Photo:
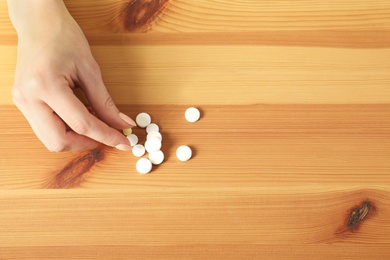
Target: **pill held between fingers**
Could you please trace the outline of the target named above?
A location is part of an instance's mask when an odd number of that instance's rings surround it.
[[[162,140],[162,134],[160,132],[154,131],[152,131],[148,133],[146,137],[147,141],[149,138],[155,137],[159,138],[161,142]]]
[[[137,161],[136,165],[136,169],[139,173],[144,174],[145,174],[149,173],[152,169],[152,164],[150,160],[146,158],[141,158]]]
[[[127,136],[131,134],[132,134],[132,128],[126,128],[128,129],[123,129],[122,131],[125,136]]]
[[[146,132],[149,133],[153,131],[159,132],[159,127],[158,125],[154,123],[150,123],[146,128]]]
[[[185,145],[183,145],[179,147],[178,148],[176,151],[176,155],[179,160],[185,162],[183,161],[188,161],[192,156],[192,151],[190,147]]]
[[[198,121],[200,118],[200,112],[197,108],[193,107],[188,108],[185,112],[185,117],[188,122],[193,122],[191,123]]]
[[[148,126],[151,122],[151,118],[150,115],[144,112],[140,113],[136,116],[136,122],[139,127],[144,128]]]
[[[131,142],[130,143],[131,146],[135,146],[138,142],[138,137],[134,134],[131,134],[127,135],[127,139]]]
[[[150,153],[151,152],[157,151],[161,149],[162,144],[160,139],[156,137],[151,137],[145,141],[145,147],[146,151]]]
[[[152,163],[152,164],[157,165],[161,164],[164,160],[164,153],[160,150],[157,151],[149,153],[148,157],[149,159]]]
[[[139,157],[143,156],[145,153],[145,148],[142,144],[138,144],[134,146],[133,145],[132,151],[134,156]]]

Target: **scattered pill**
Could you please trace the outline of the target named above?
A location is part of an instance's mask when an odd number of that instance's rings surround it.
[[[136,146],[134,145],[138,144],[138,137],[134,134],[129,134],[128,136],[127,134],[127,138],[130,142],[130,145],[132,146]]]
[[[145,153],[145,147],[141,144],[135,144],[137,145],[133,146],[132,151],[134,156],[139,157],[143,156]]]
[[[162,144],[160,139],[156,137],[150,137],[150,138],[146,140],[145,144],[145,148],[148,153],[157,151],[161,149]]]
[[[161,151],[162,141],[162,135],[160,132],[159,126],[155,123],[151,123],[151,116],[143,111],[136,116],[136,121],[137,125],[141,128],[145,128],[146,132],[146,140],[144,145],[138,143],[139,141],[137,135],[133,134],[133,128],[123,129],[123,132],[129,140],[132,147],[132,151],[135,156],[144,158],[139,158],[136,164],[136,168],[139,173],[144,174],[149,173],[152,169],[153,165],[157,165],[161,164],[164,160],[165,154]],[[186,145],[182,145],[177,148],[176,153],[177,159],[184,162],[191,159],[192,155],[192,149]],[[195,107],[191,107],[185,110],[185,119],[189,122],[195,122],[199,120],[201,115],[199,110]],[[147,158],[143,157],[146,152],[148,153]]]
[[[132,134],[132,128],[126,128],[128,129],[123,129],[123,131],[122,131],[125,136],[127,136],[131,134]]]
[[[188,122],[195,122],[199,120],[200,116],[200,112],[197,108],[193,107],[188,108],[185,112],[185,117]]]
[[[150,115],[144,112],[140,113],[136,116],[136,122],[139,127],[144,128],[148,126],[151,122],[151,118]]]
[[[183,145],[177,148],[176,154],[177,158],[181,161],[188,161],[192,156],[192,151],[190,147],[185,145]]]
[[[148,157],[152,164],[157,165],[161,164],[164,160],[164,153],[160,150],[157,151],[149,153]]]
[[[153,132],[149,132],[146,137],[147,141],[149,138],[156,137],[162,141],[162,134],[160,132],[152,131]]]
[[[149,173],[152,169],[152,164],[150,160],[146,158],[141,158],[137,161],[136,165],[136,169],[139,173],[144,174],[145,174]]]
[[[146,128],[146,132],[149,133],[153,131],[159,132],[159,127],[158,125],[154,123],[150,123]]]

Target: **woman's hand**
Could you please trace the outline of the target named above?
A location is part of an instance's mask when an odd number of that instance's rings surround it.
[[[119,112],[108,92],[102,80],[100,69],[92,55],[87,41],[83,33],[66,8],[62,0],[8,0],[9,10],[11,19],[18,33],[18,54],[13,93],[14,102],[27,119],[36,135],[50,151],[58,152],[65,151],[75,151],[93,148],[102,143],[123,150],[131,150],[128,139],[116,129],[123,129],[135,126],[135,122],[127,116]],[[92,115],[81,101],[74,94],[71,88],[80,88],[85,94],[96,116]]]

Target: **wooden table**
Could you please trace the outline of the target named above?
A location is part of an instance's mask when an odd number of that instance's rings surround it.
[[[139,175],[135,169],[136,158],[132,154],[105,147],[81,153],[50,153],[38,141],[23,116],[12,104],[11,89],[15,64],[17,36],[8,18],[6,0],[0,0],[0,208],[0,259],[72,259],[76,258],[105,259],[390,259],[390,0],[251,1],[247,0],[217,1],[213,0],[130,1],[110,0],[88,1],[66,0],[66,5],[86,34],[109,91],[121,110],[134,118],[141,111],[149,112],[161,128],[166,161],[147,175]],[[188,162],[178,162],[174,152],[180,144],[189,144],[194,150],[194,157]],[[192,124],[184,121],[184,110],[191,105],[201,109],[202,119]]]

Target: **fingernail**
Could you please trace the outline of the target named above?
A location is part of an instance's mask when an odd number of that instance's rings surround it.
[[[124,114],[120,112],[119,114],[120,118],[128,124],[133,126],[137,126],[137,125],[131,118]]]
[[[132,147],[128,145],[124,144],[118,144],[120,145],[116,145],[115,148],[122,151],[128,151],[132,150]]]

